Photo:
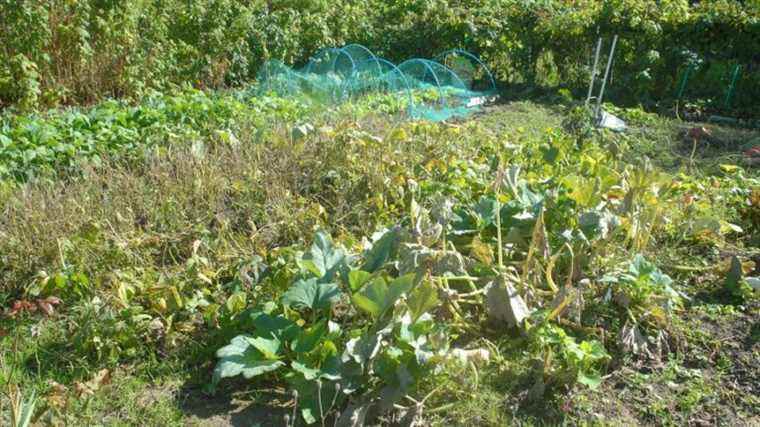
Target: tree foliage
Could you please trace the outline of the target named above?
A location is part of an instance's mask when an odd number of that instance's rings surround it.
[[[0,13],[0,107],[15,106],[24,109],[61,104],[85,103],[108,97],[138,97],[148,89],[166,89],[186,82],[198,87],[222,87],[251,81],[264,60],[277,59],[296,64],[303,63],[309,54],[323,47],[358,42],[391,59],[428,56],[457,46],[480,54],[501,80],[530,82],[548,78],[580,91],[587,80],[589,56],[598,36],[621,35],[615,70],[614,94],[637,102],[671,97],[687,64],[699,57],[705,64],[699,75],[713,96],[723,95],[733,64],[744,64],[742,93],[757,86],[757,53],[760,48],[760,8],[755,1],[721,0],[694,3],[686,0],[584,0],[571,2],[559,0],[450,0],[354,1],[292,0],[268,1],[199,0],[194,2],[129,0],[119,2],[102,0],[35,2],[27,0],[1,0]],[[737,100],[739,104],[758,98],[750,93]]]

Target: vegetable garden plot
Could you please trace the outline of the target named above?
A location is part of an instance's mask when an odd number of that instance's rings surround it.
[[[257,79],[262,93],[272,93],[287,97],[301,96],[326,105],[335,104],[367,96],[392,95],[400,101],[402,109],[409,118],[439,121],[468,115],[496,96],[495,80],[489,69],[474,54],[458,49],[450,50],[436,56],[436,60],[414,58],[396,65],[385,59],[378,57],[365,47],[357,44],[352,44],[339,48],[328,48],[318,51],[303,68],[295,70],[278,61],[269,61],[262,67]]]

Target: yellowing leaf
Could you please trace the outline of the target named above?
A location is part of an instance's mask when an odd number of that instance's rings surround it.
[[[405,141],[409,138],[406,132],[403,128],[399,127],[395,128],[388,137],[392,141]]]
[[[111,379],[111,375],[110,370],[104,368],[96,373],[90,380],[84,383],[76,382],[74,386],[78,396],[80,398],[87,395],[92,396],[102,387],[110,383]]]
[[[247,297],[245,292],[237,292],[229,296],[225,305],[230,313],[235,314],[239,313],[245,309],[247,301]]]
[[[723,172],[728,173],[733,173],[740,169],[737,165],[727,164],[720,164],[720,168]]]

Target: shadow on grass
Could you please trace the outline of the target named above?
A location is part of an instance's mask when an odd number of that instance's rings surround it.
[[[179,408],[187,418],[190,424],[205,426],[280,426],[285,425],[285,415],[292,416],[290,396],[281,391],[273,389],[253,389],[250,382],[241,381],[230,381],[212,395],[208,394],[200,387],[196,385],[186,385],[179,392],[177,398],[177,404]]]
[[[282,426],[286,415],[292,416],[292,396],[283,389],[274,384],[256,379],[248,380],[238,377],[223,380],[212,393],[208,386],[211,381],[216,360],[215,353],[217,349],[228,343],[231,338],[245,331],[239,327],[230,327],[223,330],[209,331],[197,334],[194,338],[195,346],[191,349],[186,349],[176,357],[186,365],[185,371],[190,373],[175,395],[175,404],[190,425],[211,426]]]
[[[515,331],[511,331],[506,335],[501,335],[500,341],[501,357],[512,362],[499,366],[495,365],[485,370],[480,388],[474,392],[493,396],[488,400],[481,401],[487,405],[498,404],[499,416],[486,424],[496,422],[501,423],[505,422],[511,425],[561,425],[566,421],[567,409],[571,391],[559,378],[548,377],[548,382],[544,383],[548,376],[544,374],[544,361],[527,355],[525,351],[528,341]],[[476,410],[486,413],[489,410]]]

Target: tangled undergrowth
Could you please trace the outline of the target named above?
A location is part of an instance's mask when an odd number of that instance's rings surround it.
[[[116,120],[122,135],[138,135],[116,150],[102,132],[80,131],[83,152],[47,153],[31,175],[8,171],[0,195],[0,304],[5,307],[0,326],[0,376],[13,407],[0,407],[2,418],[26,412],[41,423],[197,424],[241,421],[277,425],[355,425],[374,424],[499,425],[507,423],[604,422],[632,423],[717,421],[729,402],[735,424],[757,421],[757,306],[760,180],[756,170],[742,165],[736,154],[758,134],[716,127],[719,141],[683,141],[682,124],[635,110],[620,110],[633,128],[619,135],[587,127],[582,111],[522,101],[493,107],[486,114],[458,123],[402,122],[367,105],[327,111],[256,101],[224,94],[205,98],[203,112],[181,108],[184,94],[160,104],[132,107],[129,121]],[[38,118],[49,130],[79,118]],[[254,410],[237,413],[232,402],[241,402]],[[149,125],[133,118],[153,110]],[[134,149],[138,143],[151,134],[150,146]]]

